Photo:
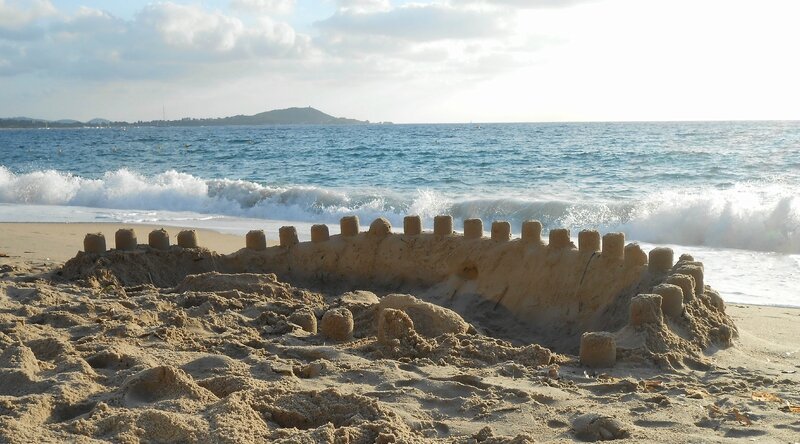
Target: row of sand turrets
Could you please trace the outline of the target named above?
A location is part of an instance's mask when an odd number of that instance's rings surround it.
[[[454,233],[452,216],[435,216],[433,232],[423,232],[420,216],[409,216],[404,219],[403,233],[394,233],[388,220],[379,217],[363,232],[355,215],[340,219],[340,235],[330,235],[327,225],[311,226],[311,242],[299,242],[296,227],[280,227],[278,246],[268,247],[265,232],[258,230],[248,232],[244,248],[230,255],[215,255],[209,262],[195,258],[181,266],[186,273],[210,271],[274,273],[292,282],[343,285],[349,288],[412,292],[502,329],[511,325],[531,333],[529,338],[564,351],[579,351],[583,364],[596,367],[612,365],[617,358],[644,349],[675,365],[681,359],[667,356],[676,346],[663,341],[680,343],[698,355],[713,342],[728,344],[736,329],[724,313],[724,305],[718,294],[704,284],[704,265],[685,255],[676,262],[671,248],[655,248],[647,254],[635,243],[625,244],[625,234],[586,230],[579,232],[577,249],[567,228],[549,230],[549,243],[542,242],[542,223],[530,220],[521,225],[521,238],[512,240],[510,223],[501,221],[491,223],[490,237],[485,237],[481,219],[465,219],[463,234]],[[165,230],[155,230],[148,236],[149,247],[138,247],[134,230],[123,229],[115,234],[116,255],[137,250],[157,255],[172,255],[173,264],[189,250],[202,254],[195,231],[183,231],[177,236],[178,246],[172,246]],[[107,254],[102,234],[88,234],[85,239],[85,252],[92,254]]]
[[[622,259],[629,255],[629,262],[642,264],[647,263],[647,257],[636,244],[629,244],[626,248],[624,233],[608,233],[602,237],[602,256]],[[578,235],[579,250],[586,252],[599,252],[601,248],[601,238],[599,232],[592,230],[583,230]],[[135,249],[138,243],[135,231],[131,229],[119,229],[115,235],[115,249],[126,251]],[[564,248],[573,246],[568,228],[550,229],[548,246],[552,248]],[[527,221],[522,224],[521,237],[523,242],[541,243],[542,224],[538,221]],[[84,240],[84,251],[88,253],[101,253],[107,250],[105,236],[101,233],[88,233]],[[484,235],[484,228],[482,219],[464,219],[463,239],[482,239]],[[263,230],[254,230],[247,233],[245,240],[246,248],[257,251],[267,250],[267,238]],[[494,221],[491,226],[491,240],[500,242],[512,240],[510,223],[506,221]],[[453,230],[453,220],[451,216],[435,216],[433,236],[449,236],[458,234]],[[352,237],[361,233],[358,216],[348,216],[341,219],[340,223],[341,237]],[[148,237],[148,246],[159,249],[166,249],[170,247],[169,234],[163,229],[151,231]],[[290,247],[299,243],[296,227],[292,226],[284,226],[279,229],[279,247]],[[404,235],[410,236],[424,235],[420,216],[406,216],[404,220]],[[184,248],[198,248],[198,242],[196,230],[183,230],[177,236],[177,246]],[[320,224],[311,226],[311,242],[318,243],[330,240],[328,225]],[[370,225],[369,233],[383,236],[391,233],[391,224],[385,219],[379,218]]]
[[[135,250],[138,246],[138,241],[134,229],[119,229],[115,234],[115,249],[122,251],[130,251]],[[88,233],[84,239],[84,251],[88,253],[103,253],[107,251],[106,241],[105,236],[101,233]],[[162,250],[166,250],[170,248],[170,242],[169,235],[166,230],[161,229],[151,231],[148,237],[148,244],[150,247]],[[177,245],[182,248],[198,248],[198,240],[196,230],[183,230],[177,236]]]

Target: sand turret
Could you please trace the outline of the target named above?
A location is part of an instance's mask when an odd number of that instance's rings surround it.
[[[592,253],[599,252],[601,247],[601,240],[600,233],[595,230],[581,230],[578,236],[579,250],[583,253]]]
[[[177,243],[179,247],[184,248],[198,248],[198,239],[197,235],[196,230],[183,230],[178,233],[177,238]]]
[[[548,247],[552,249],[560,249],[572,247],[573,245],[570,238],[570,233],[568,229],[564,228],[559,228],[550,230],[549,235],[549,240]]]
[[[523,222],[521,229],[521,237],[523,242],[527,243],[538,244],[542,243],[541,235],[542,231],[542,225],[540,221],[533,220]]]
[[[357,235],[360,231],[359,220],[358,216],[345,216],[340,219],[340,229],[342,237],[353,237]]]
[[[259,251],[266,250],[267,243],[265,234],[263,230],[250,230],[246,235],[246,248],[250,250]]]
[[[701,296],[704,292],[704,268],[702,263],[698,262],[679,262],[674,270],[676,274],[680,274],[689,275],[693,277],[695,284],[695,296]]]
[[[695,283],[694,279],[691,275],[679,274],[672,274],[666,278],[665,283],[669,284],[673,284],[679,286],[682,290],[683,298],[684,302],[690,302],[694,299],[695,289]]]
[[[150,232],[148,236],[148,245],[153,248],[161,250],[168,250],[170,246],[170,242],[169,235],[167,231],[163,229],[158,229]]]
[[[307,332],[313,334],[317,334],[318,326],[317,318],[313,312],[309,309],[303,309],[295,312],[289,316],[288,321],[297,325]]]
[[[319,327],[322,334],[326,337],[335,341],[345,341],[350,339],[353,335],[354,323],[352,312],[346,308],[342,307],[328,310],[322,317]]]
[[[616,356],[617,350],[614,335],[608,332],[586,332],[581,337],[579,355],[581,364],[588,367],[595,368],[609,368],[614,366],[616,362]]]
[[[392,230],[391,223],[385,218],[381,217],[374,220],[370,225],[368,233],[370,235],[381,239],[391,234]]]
[[[296,227],[292,226],[283,226],[279,228],[279,243],[281,247],[288,248],[292,247],[299,243]]]
[[[672,268],[674,259],[674,254],[672,249],[667,247],[659,247],[652,249],[649,253],[649,270],[654,273],[667,273]]]
[[[422,228],[421,220],[420,216],[414,215],[404,217],[404,235],[415,236],[421,234]]]
[[[602,238],[602,247],[601,258],[614,261],[621,261],[624,259],[625,237],[623,233],[607,233]]]
[[[482,220],[478,218],[474,218],[470,219],[467,219],[463,221],[464,237],[467,239],[478,239],[482,238],[484,233]]]
[[[434,235],[439,236],[449,236],[453,234],[453,220],[452,216],[446,215],[439,215],[434,218]]]
[[[681,287],[671,284],[660,284],[653,288],[653,293],[662,296],[662,303],[661,305],[663,314],[670,317],[677,318],[681,316],[683,312],[683,301],[684,299]]]
[[[84,251],[87,253],[103,253],[107,251],[105,236],[101,233],[87,233],[84,239]]]
[[[624,249],[624,259],[625,266],[629,268],[633,268],[640,267],[647,264],[647,253],[645,253],[637,243],[631,243],[626,245]]]
[[[115,249],[125,251],[130,251],[135,250],[138,244],[136,235],[134,229],[123,229],[116,230],[115,237]]]
[[[639,326],[650,323],[663,323],[662,304],[662,297],[657,294],[641,294],[632,298],[630,306],[630,317],[629,321],[631,326]]]
[[[511,227],[509,222],[505,221],[493,221],[491,228],[491,239],[497,242],[508,242],[511,238]]]
[[[311,240],[314,243],[318,243],[328,241],[330,238],[329,229],[327,225],[323,224],[317,224],[312,226],[310,230]]]

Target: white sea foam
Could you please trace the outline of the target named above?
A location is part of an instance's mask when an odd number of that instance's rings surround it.
[[[634,238],[656,243],[673,243],[683,245],[699,245],[785,253],[800,253],[800,195],[797,191],[774,185],[763,186],[742,185],[726,190],[705,190],[695,193],[667,192],[654,196],[635,208],[629,222],[623,223],[621,229]]]
[[[539,219],[549,228],[561,226],[573,229],[598,228],[604,231],[624,230],[631,239],[647,242],[716,247],[798,254],[800,247],[800,188],[783,184],[740,184],[727,189],[669,190],[626,201],[610,202],[542,200],[488,196],[446,196],[433,190],[418,190],[407,197],[396,192],[381,190],[338,190],[307,186],[269,186],[242,180],[200,178],[189,174],[170,171],[151,176],[144,176],[124,169],[107,172],[99,179],[89,179],[51,170],[15,174],[0,165],[0,202],[14,204],[56,205],[147,211],[177,211],[259,219],[334,223],[345,214],[358,214],[365,222],[382,215],[399,227],[405,214],[420,214],[430,225],[430,219],[437,214],[452,214],[456,220],[479,216],[487,223],[495,219],[510,220],[516,230],[524,219]],[[0,221],[10,217],[0,208]]]

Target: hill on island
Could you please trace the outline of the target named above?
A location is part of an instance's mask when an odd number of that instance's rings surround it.
[[[197,119],[206,122],[214,122],[211,124],[236,125],[253,125],[276,124],[366,124],[370,121],[361,121],[354,119],[335,117],[311,107],[301,108],[294,108],[268,111],[249,116],[241,115],[216,119]]]
[[[350,124],[367,124],[371,122],[332,116],[314,108],[310,107],[301,108],[294,107],[290,108],[268,111],[253,115],[240,115],[218,118],[185,118],[178,120],[160,120],[131,122],[119,121],[112,121],[97,118],[84,122],[68,119],[53,121],[24,117],[0,118],[0,128],[66,128],[108,126],[112,127],[129,126],[208,126],[243,125],[327,125]]]

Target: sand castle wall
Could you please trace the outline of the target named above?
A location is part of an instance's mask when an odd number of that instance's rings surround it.
[[[273,272],[294,280],[326,282],[347,282],[355,288],[384,288],[388,290],[424,289],[434,287],[441,293],[447,293],[451,299],[476,295],[526,321],[541,324],[568,321],[583,331],[605,324],[604,311],[622,293],[636,286],[647,272],[646,264],[625,261],[624,235],[607,235],[601,252],[599,232],[584,232],[580,250],[571,241],[569,231],[565,229],[551,230],[547,245],[540,240],[541,225],[536,222],[526,223],[526,239],[510,240],[510,225],[506,222],[493,222],[490,238],[482,236],[483,223],[478,220],[465,221],[465,235],[453,234],[451,217],[436,217],[434,232],[417,233],[417,224],[406,221],[405,226],[411,234],[390,233],[387,220],[372,224],[368,232],[357,232],[358,221],[351,218],[342,219],[342,234],[311,242],[303,242],[261,250],[245,249],[227,257],[229,267],[235,271]]]
[[[339,235],[330,235],[327,225],[314,225],[311,229],[311,242],[299,242],[296,227],[282,227],[278,232],[279,246],[267,247],[266,234],[259,230],[246,233],[244,248],[230,255],[206,254],[214,257],[188,260],[183,269],[186,273],[206,271],[272,273],[295,282],[342,286],[353,289],[371,289],[392,292],[404,291],[431,296],[443,304],[470,310],[478,307],[485,317],[512,318],[550,345],[577,347],[582,333],[594,331],[616,331],[628,325],[640,326],[653,320],[645,316],[648,305],[634,297],[643,294],[658,300],[658,312],[677,319],[694,299],[703,294],[703,265],[686,256],[673,265],[673,251],[667,248],[656,248],[648,255],[636,244],[626,244],[624,234],[584,230],[578,234],[578,247],[572,241],[569,229],[553,229],[548,234],[548,242],[542,241],[542,225],[537,221],[524,222],[521,239],[511,239],[511,225],[504,221],[492,222],[489,238],[484,235],[482,220],[470,219],[463,222],[464,235],[454,232],[452,216],[436,216],[433,232],[423,232],[420,217],[410,216],[404,219],[404,233],[394,233],[388,220],[379,217],[364,232],[356,216],[342,217]],[[166,265],[170,262],[169,254],[183,254],[199,244],[196,233],[182,235],[178,246],[171,246],[161,230],[150,233],[148,254],[159,256]],[[137,235],[131,230],[120,230],[116,237],[117,249],[130,254]],[[98,254],[102,241],[87,237],[87,252]],[[712,304],[724,308],[723,304],[708,297]]]

